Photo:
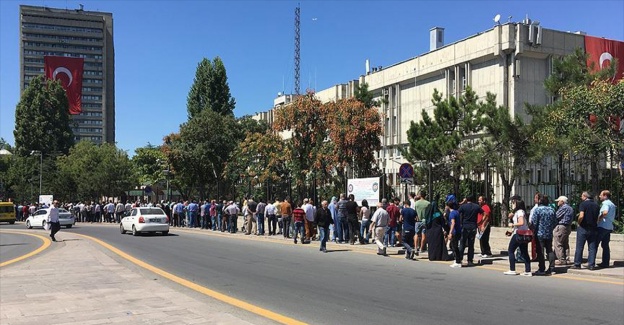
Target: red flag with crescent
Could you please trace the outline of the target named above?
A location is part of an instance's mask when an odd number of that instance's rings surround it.
[[[585,36],[585,51],[589,54],[587,63],[589,67],[593,63],[596,71],[607,67],[611,64],[615,64],[614,59],[617,59],[616,73],[613,79],[613,83],[616,83],[624,77],[624,42],[620,41],[590,36]],[[612,124],[615,131],[620,131],[621,118],[616,116],[611,116],[609,119]],[[593,125],[596,121],[596,116],[590,116],[590,123]]]
[[[53,56],[44,56],[44,68],[46,78],[60,81],[63,88],[65,89],[69,104],[69,114],[80,114],[82,110],[81,108],[82,86],[83,71],[84,59],[80,58],[76,58]]]

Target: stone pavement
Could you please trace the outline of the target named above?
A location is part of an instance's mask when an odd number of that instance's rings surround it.
[[[61,232],[56,236],[59,241],[38,255],[0,269],[0,324],[6,325],[21,324],[82,324],[272,324],[272,321],[244,311],[183,287],[121,259],[112,253],[93,242],[68,232]],[[36,232],[45,236],[45,231]]]

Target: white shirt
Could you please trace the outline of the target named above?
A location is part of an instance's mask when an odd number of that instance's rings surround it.
[[[270,215],[276,215],[276,209],[274,205],[270,203],[266,205],[265,212],[265,217],[268,217]]]
[[[302,208],[304,210],[306,217],[306,218],[309,222],[313,222],[314,220],[314,209],[312,205],[308,203],[307,203],[303,205]]]
[[[53,205],[51,205],[50,210],[50,212],[47,218],[47,222],[51,223],[55,223],[59,222],[59,210]]]
[[[380,207],[375,211],[375,212],[372,217],[371,222],[375,223],[377,227],[383,227],[388,225],[389,217],[389,215],[386,210]]]
[[[361,210],[362,220],[363,221],[368,221],[370,218],[370,209],[364,206],[362,206],[360,212]]]
[[[527,230],[529,229],[528,225],[528,221],[525,219],[527,219],[523,210],[519,210],[515,212],[515,213],[512,220],[513,220],[514,225],[513,230],[513,234],[515,234],[517,230]],[[521,216],[524,220],[524,224],[521,226],[515,226],[515,224],[517,224],[520,218]]]

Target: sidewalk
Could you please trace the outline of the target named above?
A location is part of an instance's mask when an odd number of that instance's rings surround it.
[[[67,232],[60,232],[56,238],[61,241],[36,256],[0,269],[0,323],[4,325],[23,324],[39,325],[44,324],[136,324],[140,323],[163,324],[273,324],[270,320],[255,315],[190,290],[123,260],[91,241]],[[45,232],[36,232],[45,237]]]

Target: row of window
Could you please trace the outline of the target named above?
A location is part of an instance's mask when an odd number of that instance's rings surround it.
[[[40,38],[55,39],[61,41],[73,41],[94,42],[101,42],[104,40],[101,38],[96,38],[80,37],[61,35],[39,34],[24,33],[24,37]]]
[[[102,92],[102,88],[100,87],[83,87],[82,90],[84,92]]]
[[[44,73],[44,68],[42,67],[37,67],[27,66],[23,69],[28,72],[35,72]],[[104,74],[100,71],[96,71],[86,70],[84,71],[83,72],[83,76],[87,75],[92,76],[90,75],[101,76]],[[102,83],[100,79],[100,82],[91,81],[95,79],[87,79],[85,80],[90,80],[87,82],[97,83]],[[92,88],[97,90],[89,90],[92,91],[101,91],[101,88]],[[25,76],[31,78],[27,78],[27,81],[35,77],[33,76]],[[84,79],[83,82],[86,82]]]
[[[28,28],[44,30],[66,31],[77,32],[91,33],[98,34],[102,34],[102,29],[82,27],[65,26],[53,25],[41,24],[27,23],[23,23],[22,26],[24,28]]]
[[[56,56],[73,57],[93,59],[100,59],[100,60],[104,57],[100,54],[93,54],[71,53],[59,52],[47,51],[43,51],[29,50],[25,49],[24,52],[25,55],[48,56]]]
[[[75,119],[73,120],[80,124],[93,125],[101,125],[104,123],[100,120],[79,120]]]
[[[78,115],[82,116],[91,117],[102,117],[102,112],[94,112],[83,111]],[[82,103],[82,108],[101,108],[101,104],[86,103]]]
[[[74,136],[74,138],[75,142],[79,142],[81,140],[87,140],[91,141],[95,143],[101,143],[102,141],[102,137],[100,136]]]
[[[104,131],[100,128],[72,128],[72,131],[75,133],[101,133]]]
[[[46,47],[69,49],[78,50],[97,51],[101,51],[103,47],[99,46],[87,46],[70,44],[60,43],[33,42],[28,41],[23,43],[24,46],[40,47]]]
[[[102,96],[94,95],[82,95],[82,100],[93,100],[100,101],[102,100]]]
[[[100,71],[84,70],[83,73],[83,75],[87,75],[91,76],[95,75],[96,76],[102,76],[104,72]]]
[[[28,58],[24,58],[24,62],[27,63],[35,63],[44,64],[44,59],[42,58],[32,58],[26,57]],[[103,68],[101,67],[103,66],[101,62],[84,62],[84,66],[87,67]]]

